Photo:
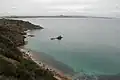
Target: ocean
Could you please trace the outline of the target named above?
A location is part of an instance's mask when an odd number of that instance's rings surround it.
[[[28,38],[28,43],[25,47],[39,52],[43,52],[53,57],[57,60],[67,65],[72,68],[75,72],[81,72],[99,74],[101,75],[106,74],[116,74],[120,73],[120,19],[115,19],[93,18],[25,18],[21,20],[25,20],[29,21],[34,24],[40,25],[45,29],[41,30],[35,30],[30,32],[36,36],[29,39]],[[63,38],[62,40],[50,40],[50,38],[56,37],[60,35],[64,37]]]

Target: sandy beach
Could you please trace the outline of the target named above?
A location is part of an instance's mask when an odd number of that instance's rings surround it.
[[[55,78],[59,80],[72,80],[70,76],[66,76],[63,72],[55,68],[53,67],[55,66],[49,65],[48,64],[44,62],[39,60],[40,56],[39,58],[39,54],[38,56],[37,53],[29,49],[24,48],[24,46],[20,47],[19,46],[20,51],[25,53],[24,56],[25,58],[29,58],[33,60],[35,62],[42,68],[46,70],[46,69],[52,72],[53,73]]]

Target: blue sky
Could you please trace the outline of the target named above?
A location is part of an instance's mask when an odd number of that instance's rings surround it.
[[[69,15],[86,15],[103,16],[120,16],[120,0],[0,0],[0,15],[58,15],[62,14]]]

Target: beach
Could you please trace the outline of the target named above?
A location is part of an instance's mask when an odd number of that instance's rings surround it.
[[[37,55],[41,53],[42,52],[36,52],[26,48],[24,46],[20,46],[22,47],[19,47],[20,51],[24,53],[24,57],[27,58],[31,59],[36,63],[43,69],[51,71],[54,75],[55,78],[59,80],[72,80],[70,76],[71,75],[67,76],[61,71],[55,68],[53,67],[55,66],[53,66],[49,64],[49,65],[46,63],[42,61],[40,61],[40,55]]]

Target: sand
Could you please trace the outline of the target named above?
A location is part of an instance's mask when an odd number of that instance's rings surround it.
[[[39,56],[35,54],[35,52],[31,50],[24,48],[24,46],[20,47],[19,46],[20,51],[26,53],[24,54],[30,57],[29,58],[31,58],[35,63],[36,63],[42,68],[46,70],[47,68],[50,72],[51,70],[54,74],[54,77],[59,80],[72,80],[70,76],[65,76],[65,74],[61,71],[55,68],[54,67],[54,66],[49,65],[44,62],[39,60]],[[25,58],[28,58],[28,57],[27,57]]]

